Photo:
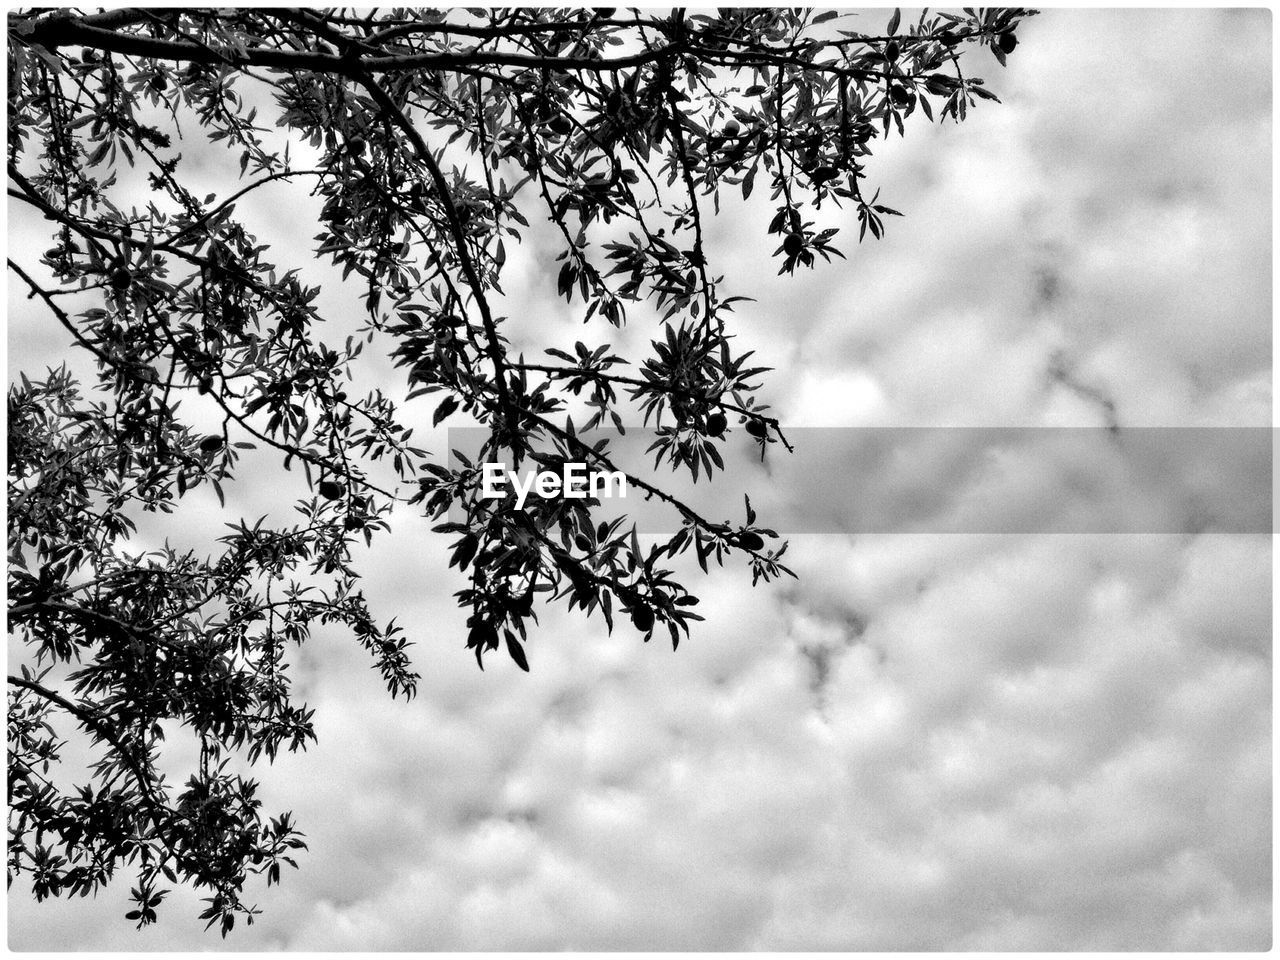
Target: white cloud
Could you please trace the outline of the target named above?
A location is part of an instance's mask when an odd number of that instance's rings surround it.
[[[226,944],[239,949],[1266,949],[1270,942],[1270,538],[1262,536],[908,535],[797,538],[790,553],[801,581],[749,591],[741,569],[699,580],[707,622],[679,650],[552,610],[529,646],[532,675],[498,660],[482,675],[464,650],[442,543],[404,519],[400,536],[372,552],[367,569],[374,609],[395,611],[418,637],[423,692],[413,704],[390,703],[363,655],[340,635],[318,635],[307,648],[303,680],[320,726],[321,744],[262,773],[271,802],[294,808],[314,848],[281,888],[262,898],[264,919]],[[1098,424],[1098,403],[1048,376],[1055,351],[1068,359],[1075,379],[1115,398],[1122,424],[1269,424],[1270,398],[1270,171],[1269,31],[1262,11],[1051,11],[1029,24],[1007,72],[982,68],[1007,103],[983,106],[964,126],[914,130],[872,162],[888,203],[907,212],[882,243],[848,249],[850,263],[767,285],[767,243],[743,241],[745,216],[727,214],[712,226],[733,291],[761,296],[741,309],[742,341],[774,366],[769,396],[796,424]],[[10,904],[13,947],[207,948],[183,893],[157,930],[133,934],[116,891],[98,903]],[[544,293],[529,297],[530,345],[567,319]],[[533,258],[521,267],[522,285],[541,275]],[[621,336],[643,341],[654,331],[639,325]],[[793,497],[822,489],[813,477]]]

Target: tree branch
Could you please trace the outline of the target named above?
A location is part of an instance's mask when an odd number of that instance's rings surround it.
[[[67,313],[56,304],[49,293],[41,287],[17,264],[11,259],[7,259],[8,267],[26,283],[32,292],[29,296],[39,296],[47,305],[59,321],[71,334],[79,344],[89,351],[107,367],[117,368],[121,365],[113,360],[85,338],[81,332],[75,327]]]
[[[92,25],[85,19],[50,18],[35,22],[28,33],[10,27],[12,38],[18,42],[39,44],[50,50],[65,46],[85,46],[117,53],[161,60],[322,72],[358,78],[360,74],[417,72],[484,65],[588,71],[605,73],[653,62],[668,53],[664,47],[609,59],[541,57],[476,49],[444,53],[346,57],[310,51],[297,51],[251,46],[242,51],[213,49],[193,43],[167,40],[118,32]]]
[[[439,166],[425,141],[404,112],[370,75],[361,73],[356,78],[369,92],[375,101],[404,133],[431,176],[438,197],[444,209],[465,277],[478,306],[488,342],[487,351],[494,367],[498,398],[506,418],[508,431],[514,431],[518,425],[517,413],[511,398],[505,370],[505,355],[484,289],[467,245],[466,234],[461,222],[448,185]]]
[[[30,691],[74,716],[114,747],[130,771],[143,794],[154,806],[165,807],[153,791],[151,779],[129,749],[110,727],[106,720],[96,713],[68,699],[39,683],[12,675],[7,675],[9,685]]]

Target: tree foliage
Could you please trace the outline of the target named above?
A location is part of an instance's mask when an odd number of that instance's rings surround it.
[[[190,883],[209,891],[204,918],[223,932],[257,912],[242,899],[250,875],[275,883],[303,839],[287,815],[265,816],[245,765],[314,740],[311,710],[291,696],[289,651],[319,625],[338,624],[366,648],[392,694],[413,697],[417,684],[403,630],[374,616],[362,594],[351,548],[387,530],[393,504],[410,504],[449,536],[474,657],[501,648],[528,670],[524,644],[541,603],[558,602],[678,642],[698,615],[677,568],[741,556],[759,581],[782,575],[784,547],[748,507],[740,523],[705,518],[662,487],[665,467],[705,478],[724,466],[718,447],[738,429],[764,450],[787,440],[759,396],[766,369],[736,349],[729,325],[744,296],[728,294],[706,247],[707,222],[730,199],[767,193],[780,274],[840,257],[838,222],[878,238],[893,211],[868,181],[871,150],[913,120],[962,120],[979,99],[996,99],[966,65],[1011,53],[1024,9],[887,17],[860,33],[864,18],[794,9],[727,9],[710,16],[599,9],[422,10],[195,9],[27,10],[8,15],[10,208],[44,220],[53,242],[44,255],[13,251],[9,279],[66,334],[96,372],[79,378],[66,367],[11,383],[9,394],[9,628],[22,644],[9,695],[10,879],[27,874],[37,897],[93,893],[123,864],[137,874],[130,920],[150,924],[169,884]],[[480,498],[480,461],[614,467],[608,442],[586,432],[637,418],[656,429],[657,468],[630,485],[679,512],[680,530],[645,548],[625,517],[603,521],[593,500]],[[202,487],[222,495],[246,458],[267,452],[306,476],[295,519],[232,520],[216,543],[131,552],[130,536],[143,514],[167,514]],[[534,251],[589,332],[529,360],[511,349],[501,279],[509,250],[532,234],[531,219],[553,230],[554,246]],[[241,198],[270,190],[323,203],[315,237],[271,251],[236,218]],[[414,444],[424,403],[434,426],[466,414],[488,429],[478,460],[448,461]],[[304,275],[308,248],[358,290],[365,314],[356,326],[325,315]],[[354,389],[361,352],[380,351],[403,370],[407,392]],[[165,735],[194,734],[200,759],[180,787],[163,776]],[[610,332],[630,320],[656,330],[647,357],[619,357]],[[225,165],[224,189],[205,196],[182,153]],[[60,761],[77,726],[94,757],[78,784]]]

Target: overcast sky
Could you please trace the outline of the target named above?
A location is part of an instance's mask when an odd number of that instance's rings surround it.
[[[1271,537],[1263,535],[806,535],[791,544],[799,582],[750,589],[747,571],[728,568],[697,584],[707,622],[678,650],[549,609],[530,645],[531,675],[496,657],[482,674],[466,651],[443,540],[409,514],[363,564],[373,609],[412,626],[423,684],[414,703],[390,702],[363,654],[345,636],[320,631],[301,653],[299,693],[315,707],[319,744],[260,773],[269,807],[293,809],[313,848],[281,886],[256,897],[265,915],[224,942],[229,949],[1266,950],[1271,944]],[[1106,426],[1110,408],[1121,427],[1271,425],[1271,14],[1267,11],[1052,11],[1026,23],[1006,71],[982,50],[973,63],[1005,103],[983,104],[964,125],[918,125],[877,152],[870,171],[897,210],[887,237],[811,274],[772,280],[760,208],[727,207],[708,233],[729,291],[757,297],[739,311],[740,340],[776,367],[766,392],[786,423],[802,426]],[[173,894],[158,925],[138,934],[122,918],[127,881],[96,899],[34,905],[16,883],[8,905],[12,949],[201,949],[225,946],[195,920],[194,893]],[[527,245],[503,285],[529,305],[529,342],[570,343],[579,335]],[[51,321],[11,295],[10,369],[45,359]],[[840,477],[793,482],[778,495],[801,500],[842,491]],[[257,211],[291,229],[292,210],[277,204]]]

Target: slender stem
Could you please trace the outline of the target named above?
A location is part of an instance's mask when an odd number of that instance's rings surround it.
[[[8,267],[22,279],[32,291],[31,296],[39,296],[47,305],[59,321],[84,348],[88,350],[106,366],[116,368],[120,365],[85,338],[72,322],[68,314],[58,306],[49,293],[37,284],[22,268],[11,259],[7,259]]]
[[[58,706],[78,719],[112,745],[128,767],[144,796],[157,806],[164,806],[153,790],[152,779],[143,768],[142,764],[134,757],[131,751],[111,728],[108,722],[99,714],[79,705],[37,682],[8,674],[8,683],[12,686],[31,691],[47,701]]]
[[[467,243],[466,233],[453,200],[451,191],[436,160],[425,141],[404,112],[368,73],[357,75],[357,79],[392,120],[406,135],[432,179],[438,198],[443,206],[463,272],[480,312],[487,339],[487,351],[493,365],[498,397],[506,418],[508,430],[515,430],[518,422],[506,378],[505,355],[491,310]]]

